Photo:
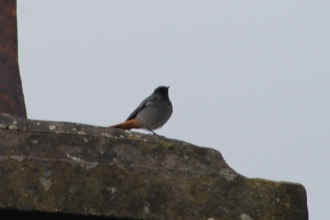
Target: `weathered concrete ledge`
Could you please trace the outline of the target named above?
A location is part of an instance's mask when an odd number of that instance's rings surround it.
[[[0,209],[35,210],[43,212],[56,212],[72,214],[86,214],[118,218],[141,219],[237,219],[246,220],[271,219],[282,220],[295,219],[303,220],[308,219],[306,192],[302,185],[293,183],[277,182],[259,179],[249,179],[237,173],[228,166],[219,152],[214,149],[199,147],[183,142],[150,135],[72,123],[41,121],[32,120],[4,115],[0,115]]]

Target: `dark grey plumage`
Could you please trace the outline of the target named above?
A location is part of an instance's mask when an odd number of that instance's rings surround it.
[[[141,102],[141,103],[131,114],[126,121],[135,118],[137,122],[141,127],[146,129],[154,133],[152,130],[158,129],[164,125],[168,120],[171,116],[173,111],[173,107],[171,102],[169,98],[168,91],[169,87],[161,86],[156,88],[152,94]]]

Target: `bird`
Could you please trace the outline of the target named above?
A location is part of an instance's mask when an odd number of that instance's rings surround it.
[[[129,116],[124,122],[114,125],[108,127],[111,128],[116,128],[128,130],[135,128],[138,129],[144,129],[149,131],[153,134],[159,136],[153,130],[160,128],[166,123],[171,116],[173,111],[173,107],[168,94],[169,87],[163,86],[158,86],[151,95],[144,99],[140,104]]]

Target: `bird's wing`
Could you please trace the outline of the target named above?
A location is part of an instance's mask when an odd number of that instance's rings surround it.
[[[148,97],[144,100],[141,103],[130,115],[127,119],[126,121],[135,118],[138,113],[142,110],[148,106],[154,101],[158,98],[155,96],[150,96]]]

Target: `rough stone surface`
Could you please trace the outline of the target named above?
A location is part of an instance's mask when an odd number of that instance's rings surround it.
[[[26,117],[26,111],[22,87],[18,63],[17,29],[16,8],[16,0],[0,0],[0,113],[4,113],[16,116]]]
[[[305,188],[301,184],[247,178],[237,173],[228,166],[219,152],[214,149],[199,147],[183,142],[150,135],[73,123],[38,121],[4,115],[0,115],[0,209],[11,209],[25,211],[34,211],[92,215],[131,219],[232,219],[250,219],[303,220],[308,219],[306,195]]]

